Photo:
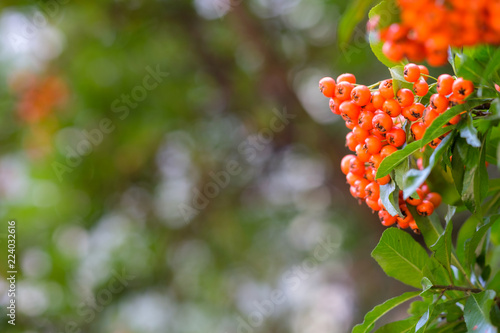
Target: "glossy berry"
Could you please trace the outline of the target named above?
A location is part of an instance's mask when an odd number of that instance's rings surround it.
[[[448,99],[444,96],[440,94],[434,94],[430,97],[429,106],[438,113],[443,113],[448,107],[449,103]]]
[[[432,109],[427,109],[426,113],[424,117],[424,122],[427,127],[431,125],[434,120],[439,116],[439,113],[438,113]]]
[[[474,87],[472,82],[468,80],[464,80],[463,78],[459,78],[453,83],[452,88],[453,93],[458,99],[462,100],[469,96],[474,90]]]
[[[372,211],[380,211],[381,207],[378,203],[378,199],[376,200],[370,199],[368,196],[365,200],[366,205],[372,209]]]
[[[360,143],[357,140],[355,135],[351,132],[349,132],[346,136],[346,148],[347,146],[349,150],[354,151],[356,150],[356,146]]]
[[[319,88],[323,95],[327,97],[332,98],[335,96],[336,84],[335,80],[333,78],[329,77],[323,77],[319,82]]]
[[[381,154],[373,154],[370,158],[368,164],[369,162],[370,166],[375,167],[373,168],[378,168],[383,159],[380,155]]]
[[[390,175],[386,175],[386,176],[380,178],[376,180],[379,185],[384,185],[388,184],[391,180]]]
[[[362,179],[363,177],[359,175],[349,172],[346,176],[346,180],[347,182],[350,186],[354,186],[354,183],[358,180]]]
[[[349,119],[349,120],[357,122],[360,112],[360,107],[354,103],[350,101],[343,101],[339,108],[341,115],[342,116],[344,120]]]
[[[365,139],[364,144],[365,148],[366,148],[368,153],[374,155],[372,154],[377,154],[381,151],[382,147],[382,143],[380,139],[375,136],[371,135]]]
[[[372,122],[373,116],[374,118],[374,113],[370,111],[361,111],[358,118],[358,126],[366,130],[371,130],[373,127]]]
[[[391,129],[393,125],[392,117],[385,113],[380,113],[382,114],[377,114],[373,117],[372,122],[373,127],[382,133],[385,133]]]
[[[393,118],[399,116],[399,115],[401,112],[401,107],[399,103],[395,100],[393,99],[389,99],[385,101],[383,107],[383,111]]]
[[[416,192],[418,196],[418,199],[417,196],[413,197],[411,196],[406,199],[406,203],[412,205],[412,206],[416,206],[420,204],[422,202],[423,198],[423,192],[421,189],[417,189]]]
[[[353,74],[349,73],[345,73],[340,75],[339,75],[337,79],[337,83],[344,82],[348,82],[352,84],[356,84],[356,78]]]
[[[414,102],[414,95],[412,91],[408,89],[404,88],[398,91],[396,96],[398,96],[396,98],[401,107],[406,107],[412,105]]]
[[[435,192],[431,192],[427,194],[424,199],[432,203],[434,207],[438,207],[441,203],[442,202],[442,198],[440,194]]]
[[[355,126],[352,132],[356,138],[359,143],[363,143],[370,134],[369,131],[368,131],[364,129],[359,126]]]
[[[411,121],[416,121],[420,118],[421,118],[425,109],[424,105],[420,103],[415,103],[407,107],[402,110],[402,115],[407,119]]]
[[[414,93],[418,96],[422,97],[426,95],[429,89],[429,87],[426,81],[422,79],[421,79],[414,83],[413,88]]]
[[[380,191],[379,184],[375,182],[372,182],[366,186],[365,190],[367,194],[367,198],[369,198],[372,200],[378,200],[380,196]]]
[[[418,65],[420,70],[421,76],[426,82],[427,80],[427,78],[429,74],[429,71],[427,67],[423,65]]]
[[[348,154],[343,157],[341,161],[341,170],[344,175],[346,175],[349,173],[350,169],[350,160],[355,157],[354,155],[350,154]]]
[[[394,127],[389,131],[387,132],[386,137],[389,144],[395,147],[401,147],[406,141],[406,134],[404,130],[400,128],[396,127]]]
[[[423,122],[416,122],[411,125],[410,132],[414,140],[418,140],[422,139],[423,136],[427,127]]]
[[[335,92],[335,96],[340,100],[344,101],[350,99],[352,90],[353,90],[353,86],[350,82],[344,81],[342,81],[337,84]]]
[[[351,159],[349,165],[349,171],[354,174],[359,176],[363,176],[365,172],[365,169],[364,162],[362,162],[356,157],[352,158]]]
[[[339,107],[341,103],[341,102],[337,97],[336,99],[335,97],[330,99],[329,104],[330,109],[334,114],[339,115],[341,114],[340,111]]]
[[[365,199],[367,195],[366,190],[365,190],[367,185],[369,184],[369,181],[365,179],[360,179],[355,182],[354,185],[356,191],[357,197],[361,199]]]
[[[420,69],[418,65],[412,63],[408,63],[404,68],[403,75],[404,73],[404,79],[409,82],[416,82],[420,77]]]
[[[371,93],[369,89],[365,86],[363,85],[359,85],[354,88],[351,92],[351,98],[353,102],[360,106],[364,106],[370,103],[371,97]]]
[[[368,162],[371,156],[371,154],[369,154],[367,150],[364,146],[364,145],[360,143],[360,144],[357,145],[355,150],[357,158],[362,162]]]
[[[372,96],[371,101],[375,109],[382,109],[384,103],[386,99],[384,98],[380,92],[381,91],[377,91],[372,94]]]
[[[383,147],[382,148],[380,151],[380,155],[384,158],[390,155],[398,150],[397,148],[392,145],[387,145]]]
[[[414,219],[413,218],[411,214],[406,205],[407,204],[404,204],[400,205],[400,208],[402,215],[396,217],[398,225],[400,228],[405,229],[409,227],[409,222]]]
[[[383,209],[378,212],[378,214],[379,218],[382,224],[383,225],[388,227],[396,223],[396,217],[391,215],[384,209]]]
[[[452,87],[455,80],[451,75],[447,74],[443,74],[438,77],[436,88],[438,93],[439,94],[445,96],[446,96],[452,93]]]
[[[427,200],[423,200],[417,207],[416,209],[418,214],[422,216],[429,216],[433,213],[434,209],[434,205],[429,201]]]
[[[379,86],[379,91],[383,98],[384,97],[386,99],[390,99],[394,98],[394,92],[393,87],[392,80],[388,79],[390,80],[385,80],[380,83]]]

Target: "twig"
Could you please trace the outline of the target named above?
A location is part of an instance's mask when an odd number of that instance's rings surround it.
[[[434,285],[429,289],[443,289],[444,291],[449,290],[453,290],[466,292],[477,293],[481,292],[482,290],[478,288],[472,288],[449,285],[448,286],[440,285]]]

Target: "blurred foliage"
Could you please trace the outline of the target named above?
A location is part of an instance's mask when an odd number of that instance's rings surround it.
[[[256,332],[344,332],[361,319],[363,314],[381,300],[406,290],[402,284],[384,276],[369,254],[382,230],[377,217],[348,198],[348,190],[338,165],[346,150],[343,139],[348,130],[329,111],[316,87],[319,77],[352,72],[363,82],[374,82],[388,75],[385,67],[376,61],[364,36],[354,33],[349,49],[336,47],[336,27],[346,5],[344,1],[159,1],[39,2],[6,0],[0,4],[0,73],[1,77],[0,170],[1,219],[0,296],[1,332],[244,332],[242,321],[258,323],[249,329]],[[6,240],[7,220],[17,222],[17,326],[7,325]],[[195,192],[213,181],[211,174],[226,170],[228,161],[236,161],[241,169],[195,217],[185,220],[179,210],[180,205],[192,205]],[[157,68],[169,74],[125,115],[123,96],[139,91],[148,72]],[[255,158],[242,151],[241,145],[258,139],[284,110],[295,117],[283,130],[272,132],[272,141],[253,147]],[[81,134],[102,128],[103,119],[112,130],[87,148],[91,151],[68,166],[68,157],[87,139]],[[323,261],[315,259],[317,246],[327,238],[339,247]],[[284,292],[284,301],[270,310],[259,310],[277,289]],[[122,289],[110,291],[118,273],[129,277]],[[312,262],[314,266],[301,275],[290,275],[293,269]]]

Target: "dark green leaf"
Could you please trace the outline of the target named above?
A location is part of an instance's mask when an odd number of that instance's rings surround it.
[[[462,77],[468,80],[472,80],[477,82],[482,80],[482,76],[484,69],[484,64],[481,63],[478,58],[471,54],[457,53],[455,60],[456,68],[457,72],[457,76]]]
[[[481,146],[481,142],[478,138],[477,135],[478,133],[476,129],[473,125],[473,122],[471,114],[469,114],[471,113],[467,114],[466,121],[461,124],[463,125],[460,129],[460,136],[466,140],[468,144],[476,148]]]
[[[379,305],[375,307],[369,312],[365,315],[363,323],[357,325],[353,328],[352,333],[360,333],[369,332],[373,326],[375,322],[385,314],[394,308],[415,297],[420,293],[416,291],[414,292],[407,292],[399,296],[390,299]]]
[[[476,256],[475,257],[476,250],[479,244],[485,235],[491,227],[498,220],[493,220],[482,226],[475,232],[470,240],[470,242],[466,243],[465,250],[465,265],[471,268],[475,262]]]
[[[447,150],[453,139],[454,135],[455,134],[451,133],[442,140],[442,141],[434,151],[430,157],[427,167],[422,170],[411,169],[405,174],[404,179],[403,196],[405,200],[415,192],[425,181],[429,175],[432,169],[437,163],[441,157]]]
[[[500,291],[500,271],[498,271],[487,285],[487,289],[490,289],[496,291],[498,294]]]
[[[420,284],[423,277],[423,269],[429,260],[429,258],[423,247],[419,244],[407,233],[401,230],[394,228],[390,228],[384,231],[379,243],[373,251],[372,256],[382,268],[387,275],[397,279],[404,283],[420,289]]]
[[[380,196],[382,203],[386,209],[390,214],[394,216],[402,214],[399,208],[398,199],[398,195],[399,191],[394,181],[392,181],[387,184],[380,186]]]
[[[446,269],[432,256],[428,261],[426,265],[423,270],[423,274],[435,285],[448,285],[452,283],[451,279]],[[448,291],[448,293],[452,293],[455,295],[459,295],[453,291]]]
[[[447,223],[451,220],[455,213],[457,207],[455,206],[448,205],[448,209],[447,213],[445,217],[445,222]]]
[[[492,333],[497,332],[497,328],[492,325],[491,323],[489,314],[496,294],[493,290],[487,290],[482,292],[471,295],[468,299],[465,305],[464,312],[464,318],[469,332],[487,332]]]
[[[493,179],[489,179],[488,184],[489,182],[489,187],[487,196],[491,196],[495,194],[500,191],[500,178],[497,178]]]
[[[430,304],[428,300],[414,300],[410,305],[407,313],[415,317],[420,317],[427,311],[429,304]]]
[[[407,206],[416,222],[427,246],[429,247],[436,243],[438,239],[443,232],[444,231],[439,219],[435,213],[428,217],[424,217],[417,214],[415,207],[411,206]]]
[[[483,100],[478,101],[469,101],[463,104],[456,105],[438,116],[426,130],[424,136],[420,141],[421,147],[423,147],[435,138],[441,135],[440,133],[443,131],[443,126],[447,124],[452,118],[464,111],[472,109],[474,107],[482,104]]]
[[[453,148],[452,154],[452,158],[451,162],[452,166],[451,170],[454,182],[454,183],[459,194],[461,195],[463,187],[464,173],[464,164],[458,149],[461,139],[457,139]]]
[[[385,176],[389,174],[392,170],[409,156],[421,148],[420,141],[416,141],[407,145],[402,149],[395,152],[384,159],[381,163],[377,171],[376,177],[377,179]]]
[[[475,215],[471,215],[465,222],[460,229],[457,237],[456,248],[457,257],[462,264],[466,263],[465,262],[465,244],[467,240],[472,238],[476,230],[477,225],[481,222]]]
[[[452,240],[452,235],[453,223],[449,221],[446,226],[445,231],[439,238],[435,244],[433,244],[430,248],[434,253],[435,258],[445,267],[449,274],[451,279],[452,275],[451,264]]]
[[[394,332],[401,333],[412,332],[414,327],[415,327],[417,320],[416,318],[412,317],[406,319],[389,323],[383,326],[376,331],[376,333],[396,333]]]

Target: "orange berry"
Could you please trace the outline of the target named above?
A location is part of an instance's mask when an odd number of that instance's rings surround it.
[[[327,97],[332,98],[335,96],[336,83],[334,79],[330,77],[323,77],[319,82],[319,88],[323,95]]]

